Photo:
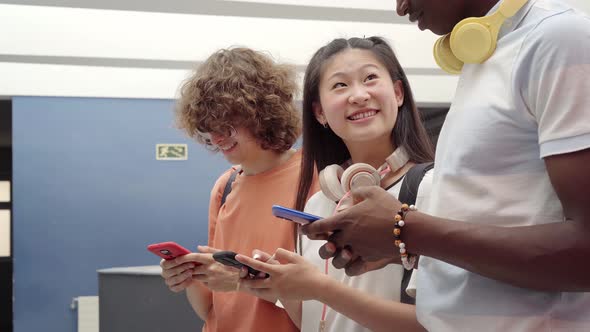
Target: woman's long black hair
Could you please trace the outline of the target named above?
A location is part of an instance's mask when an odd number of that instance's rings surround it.
[[[391,137],[397,147],[405,147],[411,162],[420,163],[432,161],[434,156],[434,149],[418,112],[408,80],[393,51],[386,41],[379,37],[336,39],[321,48],[315,53],[306,69],[304,80],[303,95],[303,153],[301,165],[301,172],[296,200],[295,208],[302,211],[306,203],[315,173],[332,164],[341,164],[350,158],[350,154],[342,139],[329,128],[324,128],[316,119],[313,110],[313,102],[319,102],[319,85],[324,64],[335,55],[347,49],[361,49],[371,51],[387,69],[393,81],[401,81],[404,93],[404,100],[402,105],[399,109],[396,121]]]

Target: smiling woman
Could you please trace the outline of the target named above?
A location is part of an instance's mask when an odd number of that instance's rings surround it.
[[[375,57],[371,51],[359,49],[350,49],[339,54],[326,63],[319,86],[319,91],[321,103],[315,103],[313,110],[316,117],[321,124],[327,123],[336,135],[340,137],[346,145],[351,155],[357,155],[369,145],[377,149],[393,149],[393,143],[390,138],[392,130],[396,123],[398,108],[403,104],[404,96],[401,80],[393,81],[384,65]]]
[[[321,192],[313,195],[305,205],[305,212],[325,217],[350,204],[345,193],[337,205],[332,199],[332,185],[341,185],[331,174],[331,170],[338,165],[344,169],[341,179],[343,188],[358,187],[367,182],[358,176],[364,172],[370,172],[376,179],[375,184],[387,189],[390,194],[398,196],[402,187],[400,181],[415,164],[433,161],[433,148],[418,113],[408,80],[393,51],[383,39],[376,37],[365,38],[337,39],[317,51],[308,65],[304,82],[303,126],[304,130],[304,150],[302,176],[300,183],[297,207],[302,210],[304,203],[303,198],[306,194],[306,183],[315,164],[320,171]],[[389,305],[387,301],[399,302],[401,298],[401,286],[404,273],[402,267],[389,261],[378,262],[368,269],[383,268],[351,278],[341,270],[330,268],[317,254],[321,241],[303,238],[301,252],[303,256],[330,276],[331,282],[342,282],[346,288],[355,288],[364,292],[366,297],[377,296],[386,300],[371,307],[358,304],[364,301],[342,305],[333,302],[348,302],[343,295],[351,290],[336,291],[332,301],[325,301],[324,309],[319,301],[303,301],[302,328],[306,331],[311,330],[322,322],[326,323],[327,331],[391,330],[391,326],[383,316],[373,315]],[[422,204],[422,198],[427,196],[422,187],[418,204]],[[338,266],[339,262],[334,260],[333,265]]]
[[[303,121],[304,140],[302,171],[298,192],[297,209],[326,218],[345,205],[349,189],[370,183],[386,188],[391,195],[399,195],[402,186],[400,180],[415,164],[432,161],[433,149],[419,116],[407,78],[390,46],[380,37],[337,39],[316,51],[308,66],[304,80]],[[302,300],[301,331],[313,331],[319,327],[323,331],[391,331],[391,305],[400,307],[401,288],[404,271],[400,265],[393,264],[391,259],[368,264],[358,261],[365,274],[351,278],[341,270],[330,268],[329,264],[318,256],[318,249],[324,242],[303,238],[299,249],[303,257],[291,260],[277,268],[286,273],[272,274],[262,287],[254,281],[243,280],[244,285],[256,289],[262,294],[270,292],[289,299]],[[307,201],[316,167],[320,170],[320,190]],[[427,196],[427,187],[418,186],[418,204],[422,204]],[[411,313],[414,307],[404,306],[401,310]],[[296,264],[298,273],[287,273]],[[425,184],[430,180],[431,173],[427,173]],[[396,322],[404,331],[404,323]],[[337,268],[341,262],[333,261]],[[341,196],[334,187],[340,188]]]
[[[304,81],[303,102],[303,140],[304,160],[296,207],[300,210],[304,208],[315,165],[320,170],[332,164],[342,164],[352,157],[352,162],[365,162],[378,168],[397,147],[405,147],[411,161],[415,163],[427,162],[433,160],[433,148],[421,121],[407,77],[392,49],[381,37],[366,38],[336,39],[318,50],[308,65]],[[358,112],[375,115],[367,120],[357,122],[346,118]],[[331,128],[327,131],[323,124]]]

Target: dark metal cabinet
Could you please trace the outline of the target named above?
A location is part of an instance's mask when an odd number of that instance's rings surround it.
[[[198,331],[202,329],[203,323],[191,307],[184,292],[174,293],[168,289],[161,278],[159,266],[142,266],[138,267],[128,267],[103,269],[98,271],[99,289],[99,324],[101,332],[119,332],[140,331],[144,332],[181,331]]]

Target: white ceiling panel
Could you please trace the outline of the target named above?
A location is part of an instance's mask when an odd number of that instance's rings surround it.
[[[392,41],[403,66],[414,68],[437,68],[431,54],[431,49],[436,37],[428,32],[422,32],[411,25],[378,23],[298,20],[282,19],[160,13],[12,5],[0,5],[0,31],[11,31],[11,34],[3,34],[0,43],[0,54],[9,55],[55,56],[190,61],[201,61],[215,50],[233,45],[239,45],[267,51],[280,60],[304,66],[316,49],[335,37],[346,37],[380,35]]]
[[[390,41],[409,76],[417,101],[423,104],[446,104],[451,101],[457,78],[445,75],[437,67],[431,55],[432,46],[436,38],[432,33],[420,31],[410,24],[392,23],[361,18],[350,21],[345,19],[347,15],[359,13],[381,13],[389,1],[338,2],[338,6],[345,6],[349,9],[334,9],[343,20],[328,19],[322,20],[309,19],[309,11],[315,8],[335,6],[336,2],[323,1],[311,3],[283,1],[281,5],[274,1],[264,5],[251,5],[282,12],[285,8],[302,8],[305,18],[300,19],[272,17],[271,13],[252,17],[231,12],[229,5],[211,5],[223,2],[228,4],[232,1],[206,0],[198,3],[208,6],[211,12],[218,10],[228,15],[199,14],[194,2],[181,2],[186,6],[194,6],[188,13],[181,13],[180,7],[164,12],[158,11],[154,1],[139,2],[93,1],[87,2],[68,0],[58,1],[54,4],[43,0],[26,0],[30,5],[0,4],[0,31],[11,31],[0,35],[0,96],[17,96],[21,95],[134,98],[174,98],[179,85],[188,74],[191,67],[203,61],[215,50],[232,46],[243,46],[268,52],[279,61],[295,64],[301,73],[314,52],[332,39],[378,35]],[[138,10],[120,9],[93,9],[98,8],[117,8],[119,3]],[[322,15],[330,14],[330,9],[325,9]],[[68,7],[79,3],[82,8]],[[251,3],[240,2],[243,8]],[[143,10],[143,3],[150,8]]]
[[[310,1],[292,2],[294,4],[281,3],[277,1],[254,2],[238,1],[203,0],[177,0],[171,1],[149,0],[17,0],[0,0],[0,3],[20,5],[99,9],[152,12],[228,16],[257,17],[315,20],[375,22],[390,23],[408,23],[407,18],[401,18],[395,14],[393,2],[387,6],[383,5],[375,6],[375,2],[368,2],[371,7],[385,7],[387,10],[354,8],[343,8],[323,6],[319,6]],[[358,7],[365,7],[364,2],[347,0],[346,3]]]
[[[396,5],[395,0],[364,0],[362,1],[354,0],[281,0],[228,0],[234,2],[263,3],[267,3],[287,5],[310,6],[322,7],[345,8],[379,10],[388,10],[390,11],[394,9]],[[229,1],[227,0],[218,0],[221,1]]]
[[[0,72],[3,78],[0,82],[0,95],[17,96],[60,96],[83,97],[132,98],[165,99],[176,98],[178,89],[184,79],[190,74],[190,70],[176,70],[137,68],[117,68],[111,67],[59,65],[16,63],[0,63]],[[417,103],[433,105],[448,104],[452,99],[457,81],[457,76],[437,75],[408,75]],[[301,87],[303,75],[300,71],[298,77]]]
[[[81,97],[132,98],[163,99],[171,99],[176,97],[176,92],[181,83],[187,76],[190,71],[184,70],[150,69],[144,68],[126,68],[62,65],[15,63],[6,63],[0,62],[0,72],[3,78],[0,82],[0,95],[11,96],[58,96]]]
[[[293,5],[301,6],[338,8],[361,9],[392,11],[396,8],[396,0],[365,0],[361,1],[355,0],[281,0],[218,0],[216,1],[235,2],[258,3],[272,4]],[[581,10],[589,13],[590,4],[587,0],[564,0],[564,1]]]

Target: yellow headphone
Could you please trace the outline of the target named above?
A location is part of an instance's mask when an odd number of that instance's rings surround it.
[[[445,71],[452,74],[460,74],[464,63],[483,63],[493,54],[496,48],[497,39],[500,28],[505,20],[513,16],[525,5],[528,0],[504,0],[500,5],[499,9],[491,15],[477,18],[473,17],[467,18],[459,22],[453,29],[451,33],[441,37],[436,42],[434,46],[434,57],[438,65]]]

